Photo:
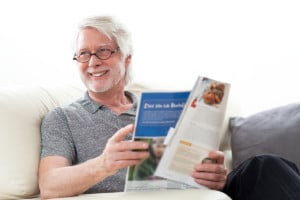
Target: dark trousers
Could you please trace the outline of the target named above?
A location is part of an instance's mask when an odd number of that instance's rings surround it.
[[[244,162],[230,173],[227,178],[227,182],[223,191],[234,200],[300,200],[300,175],[296,165],[289,161],[280,157],[272,155],[260,155],[252,158]]]

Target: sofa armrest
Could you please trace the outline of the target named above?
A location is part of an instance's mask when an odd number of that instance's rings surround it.
[[[40,127],[41,121],[45,114],[57,106],[68,104],[83,95],[83,91],[77,87],[69,86],[27,86],[14,86],[0,87],[0,159],[0,199],[14,199],[29,198],[37,196],[39,192],[38,185],[38,179],[37,175],[40,156]]]

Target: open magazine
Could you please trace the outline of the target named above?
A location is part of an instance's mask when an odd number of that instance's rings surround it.
[[[219,148],[221,128],[224,120],[230,86],[229,84],[204,77],[198,77],[196,82],[191,92],[142,92],[141,99],[138,110],[136,122],[136,128],[133,136],[134,140],[141,140],[149,142],[149,146],[150,156],[138,165],[129,168],[125,188],[126,192],[127,191],[166,189],[182,189],[192,187],[202,188],[202,186],[196,183],[190,175],[194,165],[200,162],[208,157],[208,153]]]

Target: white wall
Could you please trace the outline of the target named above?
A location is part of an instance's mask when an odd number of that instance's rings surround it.
[[[12,0],[0,2],[0,86],[15,84],[58,83],[80,83],[75,65],[72,60],[73,53],[71,49],[72,40],[77,23],[83,18],[92,15],[110,14],[115,15],[123,21],[132,32],[135,49],[133,64],[136,80],[166,85],[175,88],[191,88],[198,74],[232,83],[232,92],[241,104],[246,115],[260,109],[300,101],[300,79],[297,72],[300,68],[300,2],[285,0],[280,1],[274,0],[228,1],[224,0],[214,1],[186,0],[76,0],[69,1],[57,0]]]

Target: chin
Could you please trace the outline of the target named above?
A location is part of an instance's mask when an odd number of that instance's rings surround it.
[[[107,91],[111,89],[112,88],[112,84],[101,85],[101,86],[90,83],[87,83],[86,86],[89,91],[96,93],[102,93]]]
[[[89,89],[91,92],[98,93],[102,93],[107,91],[111,89],[111,87],[89,87]]]
[[[86,87],[87,87],[89,91],[96,93],[101,93],[106,92],[110,90],[115,87],[118,87],[118,83],[119,83],[121,82],[116,82],[112,80],[108,81],[98,82],[92,82],[94,81],[88,82],[86,83]]]

